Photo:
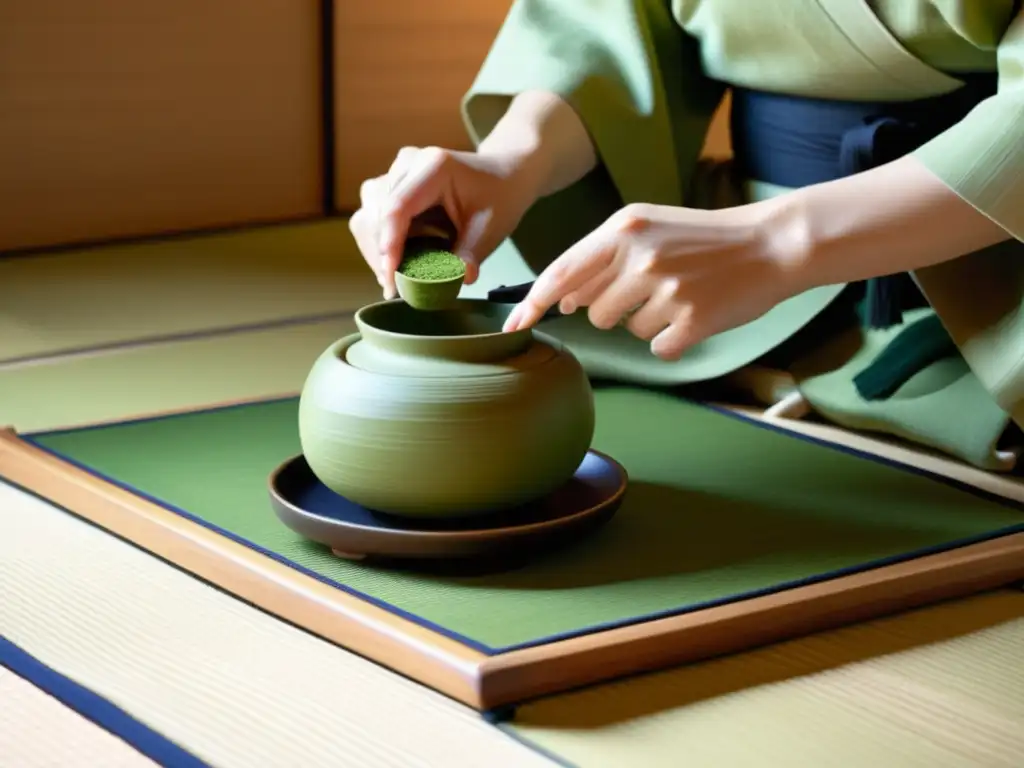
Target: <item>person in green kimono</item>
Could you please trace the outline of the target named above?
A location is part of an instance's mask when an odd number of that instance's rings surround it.
[[[857,305],[861,322],[858,350],[837,360],[823,341],[783,363],[815,410],[846,426],[882,431],[932,445],[987,469],[1009,469],[1017,456],[1004,450],[1007,426],[1024,423],[1024,11],[1012,0],[607,0],[516,0],[463,104],[463,115],[476,149],[405,148],[385,175],[362,184],[362,207],[351,219],[351,230],[387,296],[395,295],[394,277],[410,225],[420,213],[441,204],[457,228],[456,250],[467,264],[467,282],[476,280],[481,263],[508,240],[538,276],[506,319],[505,330],[534,326],[554,308],[567,316],[544,326],[564,338],[595,372],[659,384],[680,384],[723,377],[785,348],[838,306]],[[734,159],[712,163],[700,157],[710,120],[729,92]]]

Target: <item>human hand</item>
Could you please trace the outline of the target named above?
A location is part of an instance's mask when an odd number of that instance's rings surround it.
[[[361,188],[361,207],[350,219],[350,229],[366,261],[376,275],[387,299],[396,296],[394,274],[401,262],[407,237],[416,233],[416,218],[440,205],[454,224],[457,237],[453,250],[466,264],[466,284],[477,280],[480,264],[511,233],[535,197],[529,185],[521,181],[517,157],[445,150],[438,148],[407,148],[400,151],[387,174],[364,182]]]
[[[587,306],[589,320],[596,328],[611,329],[626,317],[625,326],[634,335],[651,343],[652,353],[665,360],[678,359],[686,349],[708,337],[756,319],[778,303],[802,290],[796,279],[801,258],[798,231],[785,216],[779,216],[774,207],[759,204],[714,211],[650,205],[631,205],[621,210],[551,263],[535,282],[529,294],[506,319],[505,332],[532,326],[557,304],[564,315]]]

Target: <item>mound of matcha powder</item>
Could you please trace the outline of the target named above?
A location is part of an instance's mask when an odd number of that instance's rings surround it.
[[[399,271],[406,276],[415,279],[432,281],[445,280],[460,277],[465,274],[465,265],[455,254],[444,250],[425,250],[408,255],[399,266]]]

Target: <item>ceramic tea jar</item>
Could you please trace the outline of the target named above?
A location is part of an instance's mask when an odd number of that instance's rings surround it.
[[[370,509],[403,516],[462,517],[506,509],[543,496],[569,479],[583,460],[593,436],[595,416],[592,389],[578,360],[558,342],[532,330],[504,334],[500,329],[508,309],[482,300],[460,300],[452,309],[421,313],[401,301],[382,302],[362,308],[355,317],[359,332],[336,342],[319,357],[309,374],[300,399],[299,427],[303,452],[311,469],[329,489]]]

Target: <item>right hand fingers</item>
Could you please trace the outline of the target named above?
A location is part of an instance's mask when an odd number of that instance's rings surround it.
[[[380,285],[383,289],[385,298],[391,298],[395,293],[394,278],[394,269],[386,269],[380,248],[380,223],[381,212],[387,198],[388,185],[386,176],[365,181],[361,186],[360,193],[361,208],[349,219],[349,228],[366,262],[374,272]]]
[[[438,148],[415,149],[408,148],[400,152],[388,176],[389,191],[382,211],[379,247],[385,268],[394,271],[400,263],[407,233],[413,219],[436,205],[444,204],[444,193],[449,180],[446,172],[452,161],[452,153]]]
[[[439,204],[443,204],[444,191],[448,183],[446,170],[452,155],[444,150],[433,148],[423,149],[407,147],[399,151],[387,175],[364,182],[360,189],[361,207],[350,219],[350,229],[365,259],[375,273],[388,298],[395,296],[394,274],[401,262],[406,239],[414,219]]]
[[[398,226],[385,220],[385,214],[390,208],[393,191],[399,187],[420,156],[421,150],[414,147],[402,147],[382,181],[376,197],[376,240],[375,247],[380,255],[381,270],[385,277],[385,281],[392,280],[394,272],[399,268],[412,216],[405,222],[398,222]],[[394,247],[388,247],[391,241],[395,242]]]
[[[389,191],[395,189],[406,175],[414,163],[420,151],[417,147],[404,147],[399,150],[386,175],[388,187]]]

